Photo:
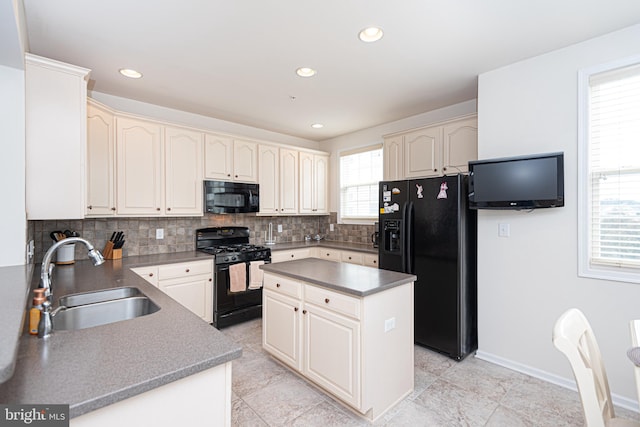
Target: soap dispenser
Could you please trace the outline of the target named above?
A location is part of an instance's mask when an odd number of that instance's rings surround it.
[[[39,288],[34,290],[34,295],[32,303],[32,307],[29,313],[29,333],[32,335],[38,335],[38,326],[40,319],[42,307],[42,303],[46,300],[44,295],[45,289]]]

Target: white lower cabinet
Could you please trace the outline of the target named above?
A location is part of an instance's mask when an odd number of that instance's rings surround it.
[[[273,251],[271,255],[271,262],[274,263],[294,260],[307,258],[315,256],[315,248],[302,248],[300,249],[283,250],[277,251]]]
[[[357,297],[272,273],[265,273],[263,296],[263,347],[265,351],[358,412],[367,419],[374,421],[413,390],[413,281],[366,297]]]
[[[194,261],[192,262],[179,263],[154,266],[134,268],[131,270],[158,288],[208,323],[213,322],[213,261]]]

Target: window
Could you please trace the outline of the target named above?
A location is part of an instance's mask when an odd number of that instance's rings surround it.
[[[378,216],[378,184],[383,178],[383,152],[381,143],[376,145],[356,150],[352,150],[341,153],[340,158],[340,215],[342,219],[351,220],[376,220]]]
[[[580,125],[579,148],[580,162],[579,185],[579,249],[580,274],[584,276],[640,283],[640,57],[617,63],[580,71]]]

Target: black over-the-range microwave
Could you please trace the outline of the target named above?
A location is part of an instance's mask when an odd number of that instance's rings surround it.
[[[259,211],[259,185],[251,183],[230,182],[207,180],[204,183],[204,212],[217,214],[226,213],[250,213]]]

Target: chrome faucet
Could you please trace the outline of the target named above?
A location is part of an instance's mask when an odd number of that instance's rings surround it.
[[[40,320],[38,327],[38,336],[42,338],[51,334],[52,328],[52,314],[51,310],[53,294],[51,286],[51,277],[53,269],[55,265],[51,262],[53,255],[58,248],[64,245],[77,242],[82,243],[88,248],[88,256],[92,261],[95,267],[104,263],[104,259],[102,255],[91,243],[84,239],[79,237],[69,237],[53,244],[44,255],[41,267],[41,277],[39,287],[45,289],[44,293],[45,299],[42,305]]]

